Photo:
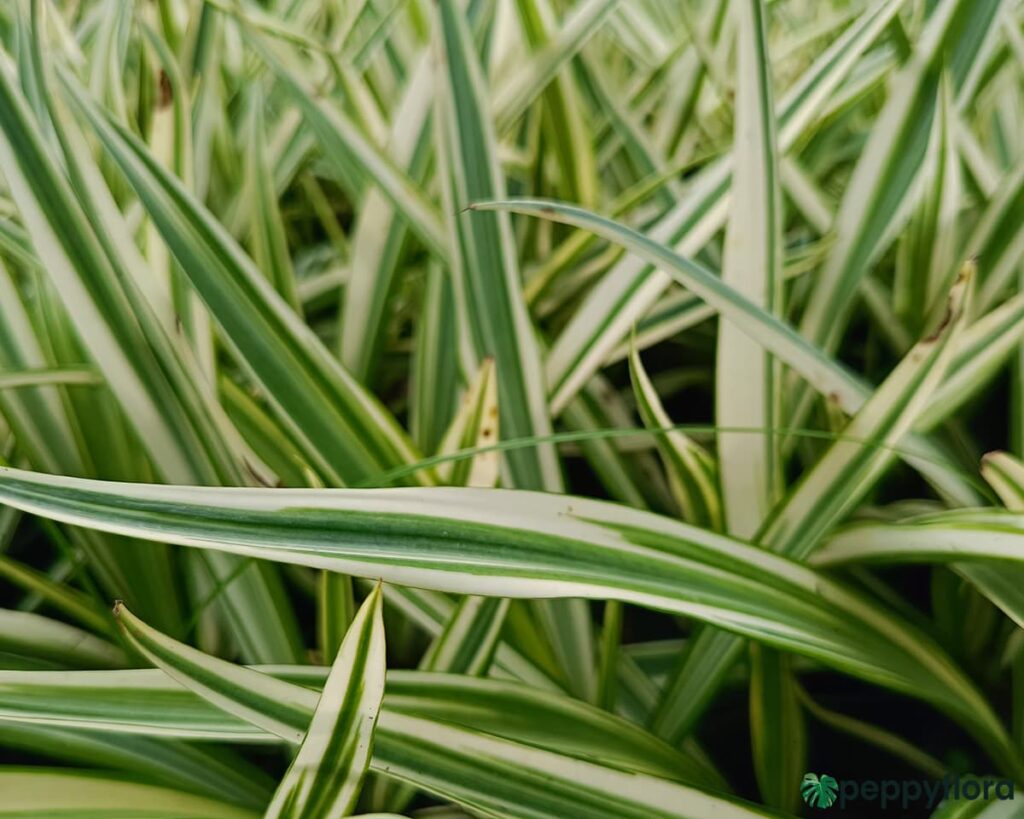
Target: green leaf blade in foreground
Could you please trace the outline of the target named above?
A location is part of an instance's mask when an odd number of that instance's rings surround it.
[[[956,561],[990,560],[1024,562],[1024,514],[1002,509],[978,509],[974,510],[952,510],[896,523],[866,523],[853,525],[837,533],[812,559],[814,564],[828,567],[851,563],[943,563]]]
[[[403,711],[385,711],[379,718],[374,755],[374,769],[468,808],[492,815],[521,815],[559,819],[574,810],[602,819],[658,817],[753,817],[771,814],[663,778],[610,767]],[[319,695],[306,687],[209,656],[160,634],[121,609],[119,614],[128,633],[166,673],[214,705],[225,714],[260,725],[291,741],[308,734]],[[295,667],[293,678],[301,682],[316,678],[323,670]],[[146,711],[152,711],[154,688],[168,690],[158,677],[149,684]],[[126,717],[123,701],[109,715]],[[102,718],[104,709],[92,702],[92,715]],[[484,686],[483,681],[461,678],[472,686]],[[116,683],[108,693],[126,690]],[[67,700],[56,708],[69,711]],[[66,676],[56,684],[65,685],[71,681]],[[86,686],[86,701],[93,699]],[[38,704],[39,696],[29,698]]]
[[[141,817],[154,819],[256,819],[256,813],[221,801],[136,781],[131,778],[105,772],[61,769],[0,767],[0,793],[4,794],[0,808],[0,816],[22,819],[61,817],[68,819],[137,819]]]
[[[302,744],[267,810],[266,817],[294,819],[348,815],[355,806],[370,758],[373,735],[384,690],[385,656],[382,596],[379,584],[363,604],[345,636]]]
[[[733,6],[737,24],[737,95],[734,126],[732,195],[726,236],[722,280],[769,313],[781,314],[782,278],[782,219],[775,118],[767,40],[767,7],[763,0],[740,0]],[[730,532],[745,539],[754,535],[776,498],[781,471],[778,459],[779,440],[771,431],[778,426],[779,403],[778,366],[757,341],[744,334],[735,324],[723,320],[719,323],[716,357],[715,417],[717,425],[767,430],[758,436],[719,434],[717,444],[725,518]]]
[[[690,616],[781,649],[803,653],[841,670],[935,703],[977,733],[1003,765],[1017,765],[998,719],[964,675],[926,637],[853,592],[784,557],[656,515],[588,499],[516,491],[460,489],[316,490],[191,488],[94,482],[0,469],[0,500],[23,510],[71,523],[140,537],[300,564],[442,591],[512,597],[584,597],[613,599]]]
[[[724,782],[707,774],[707,768],[633,724],[580,701],[523,684],[444,673],[389,671],[383,710],[477,729],[503,738],[610,765],[724,791]],[[26,724],[102,733],[141,735],[171,739],[267,744],[291,741],[243,719],[237,709],[226,712],[161,671],[137,669],[113,672],[0,671],[0,723]],[[255,670],[313,691],[313,696],[301,695],[299,709],[311,719],[318,691],[324,685],[329,669],[313,666],[255,666]]]

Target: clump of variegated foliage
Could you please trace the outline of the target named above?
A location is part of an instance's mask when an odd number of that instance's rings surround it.
[[[376,815],[574,817],[762,816],[797,812],[804,772],[883,779],[970,773],[1024,782],[1024,37],[1024,3],[1011,0],[7,0],[0,12],[0,816],[205,817]],[[947,800],[943,816],[985,807]]]

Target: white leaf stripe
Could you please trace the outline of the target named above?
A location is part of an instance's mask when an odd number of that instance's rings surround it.
[[[273,793],[274,780],[247,761],[240,753],[224,748],[207,748],[163,737],[151,737],[138,734],[122,734],[112,743],[110,733],[5,721],[1,731],[5,748],[20,750],[93,769],[122,771],[130,775],[140,775],[150,781],[252,810],[262,810]]]
[[[444,673],[388,671],[383,709],[446,722],[573,755],[599,760],[612,766],[696,784],[710,784],[702,766],[649,734],[640,727],[580,701],[520,684]],[[110,733],[141,734],[171,738],[249,743],[282,742],[282,738],[211,704],[160,670],[59,672],[0,671],[0,720],[4,723],[42,724]],[[301,696],[299,707],[307,723],[314,711],[317,693],[326,680],[327,668],[311,666],[256,666],[252,669],[311,690],[314,696]]]
[[[760,809],[733,802],[668,781],[629,772],[623,772],[459,728],[402,715],[384,714],[380,721],[378,742],[389,763],[386,773],[490,816],[584,816],[605,819],[646,819],[650,817],[715,817],[747,817],[772,815]]]
[[[374,769],[472,809],[483,810],[487,815],[546,817],[557,819],[581,810],[588,816],[613,818],[657,816],[764,816],[765,812],[667,779],[604,765],[407,712],[385,710],[378,722]],[[176,675],[204,697],[215,694],[217,707],[247,719],[257,714],[265,725],[281,719],[290,731],[301,733],[309,723],[312,703],[301,716],[292,708],[282,708],[278,698],[284,685],[295,690],[288,699],[295,702],[317,697],[314,691],[206,655],[193,660],[195,652],[182,644],[165,640],[161,668]],[[140,672],[126,672],[108,691],[124,691],[124,681]],[[310,678],[317,670],[298,667],[297,679]],[[143,685],[149,697],[144,701],[153,709],[153,685]],[[124,708],[113,708],[111,714],[124,716]],[[158,690],[166,684],[150,677]],[[86,700],[91,697],[90,683],[86,683]],[[68,702],[66,698],[56,707],[67,709]],[[193,675],[205,678],[198,686]],[[66,675],[57,685],[68,685]]]
[[[683,519],[690,523],[716,531],[724,530],[717,470],[709,454],[688,436],[678,430],[656,435],[656,445],[666,464],[671,486],[681,509]],[[638,411],[645,426],[650,430],[663,430],[672,426],[671,420],[665,411],[654,387],[644,368],[635,344],[629,358],[630,370]]]
[[[278,712],[283,716],[269,716],[259,709],[260,699],[256,696],[225,698],[219,689],[217,675],[210,672],[205,654],[197,649],[184,645],[154,629],[133,615],[119,600],[115,605],[114,612],[130,644],[144,656],[182,684],[191,687],[219,707],[232,707],[245,718],[255,723],[265,730],[294,742],[302,740],[303,732],[290,727],[302,715],[315,708],[317,696],[269,677],[266,687],[276,699]]]
[[[277,53],[273,44],[251,30],[247,30],[249,41],[289,90],[301,108],[317,139],[321,142],[330,161],[338,165],[343,176],[347,173],[347,164],[352,163],[375,182],[428,248],[447,260],[448,249],[441,223],[434,208],[421,191],[403,172],[364,135],[359,127],[337,106],[328,100],[318,99],[316,93],[309,90],[305,81],[294,72]]]
[[[722,273],[723,281],[771,314],[781,312],[782,224],[770,63],[767,51],[767,11],[763,0],[738,0],[733,7],[737,22],[737,94],[734,129],[732,190]],[[779,408],[776,364],[760,345],[728,321],[719,323],[716,359],[715,392],[715,423],[725,427],[776,428]],[[780,441],[771,433],[753,439],[744,435],[719,434],[717,442],[722,499],[729,532],[741,537],[753,536],[775,499],[780,470],[777,455]]]
[[[41,260],[50,275],[94,360],[105,368],[107,380],[138,431],[140,439],[146,442],[164,474],[195,479],[213,478],[213,467],[201,457],[193,457],[198,448],[189,424],[183,422],[180,405],[167,388],[167,384],[148,375],[158,370],[137,321],[130,315],[124,295],[113,286],[114,276],[100,243],[91,229],[68,184],[45,148],[41,134],[32,121],[26,101],[18,92],[4,53],[0,56],[0,166]]]
[[[90,819],[97,816],[106,819],[198,819],[255,819],[257,815],[249,810],[225,802],[141,782],[114,773],[67,769],[0,767],[0,790],[3,794],[0,816],[24,819],[63,817],[70,819]]]
[[[43,661],[44,667],[55,663],[63,666],[113,668],[122,666],[127,659],[121,648],[88,632],[65,623],[31,612],[0,608],[0,653]]]
[[[461,319],[477,360],[490,356],[495,359],[503,435],[511,438],[550,434],[551,429],[544,391],[539,350],[523,299],[514,242],[508,215],[465,212],[466,206],[480,198],[504,197],[504,178],[496,154],[496,141],[484,102],[486,98],[480,69],[464,14],[452,0],[441,0],[438,7],[441,52],[438,59],[446,77],[436,110],[443,141],[443,179],[454,232],[454,282]],[[509,453],[504,458],[514,486],[560,492],[563,485],[554,448],[549,444]],[[463,362],[466,370],[475,372],[479,361]]]
[[[282,490],[195,488],[109,483],[39,475],[5,468],[0,471],[0,499],[23,510],[75,524],[165,541],[296,563],[444,591],[498,596],[611,598],[686,615],[772,645],[812,656],[834,667],[933,702],[963,721],[1012,761],[1001,726],[977,691],[931,641],[850,591],[789,560],[739,542],[654,515],[598,501],[526,492],[445,488],[372,490]]]
[[[855,440],[837,440],[779,503],[772,510],[756,534],[755,543],[801,560],[816,549],[824,533],[838,522],[853,508],[896,457],[890,447],[899,441],[923,411],[950,361],[955,340],[963,321],[969,277],[965,273],[951,294],[947,318],[937,332],[916,345],[858,412],[843,432]],[[701,633],[699,640],[667,687],[654,722],[661,737],[678,740],[689,728],[722,679],[724,669],[739,656],[738,641],[733,635]],[[864,446],[861,441],[871,441],[882,446]]]
[[[864,400],[857,393],[856,380],[822,351],[808,342],[789,325],[769,314],[699,263],[683,256],[652,239],[621,224],[586,210],[564,203],[542,200],[516,199],[512,200],[474,203],[473,208],[480,210],[504,210],[536,216],[589,230],[609,241],[622,245],[648,263],[657,266],[699,297],[714,307],[740,330],[781,359],[823,394],[833,395],[840,405],[853,410]]]
[[[997,10],[1004,0],[944,0],[931,11],[912,58],[892,82],[889,101],[877,121],[847,189],[836,218],[837,242],[812,294],[802,325],[808,337],[831,348],[845,324],[850,298],[869,263],[884,249],[883,240],[906,212],[906,205],[915,187],[914,182],[924,158],[938,102],[939,73],[936,64],[943,50],[947,49],[955,86],[959,92],[966,71],[977,56],[984,31],[998,19]]]
[[[410,443],[386,409],[331,357],[309,327],[302,323],[210,213],[125,130],[109,120],[69,82],[65,85],[111,156],[127,176],[176,257],[238,353],[267,391],[267,396],[289,426],[310,462],[319,466],[334,482],[349,483],[414,458]]]
[[[625,257],[589,293],[587,298],[554,344],[545,364],[553,412],[559,411],[629,331],[633,322],[639,319],[664,291],[669,279],[649,262]],[[813,121],[871,43],[884,31],[905,0],[881,0],[861,15],[814,63],[778,104],[779,150],[787,153]],[[697,253],[727,219],[732,158],[727,156],[706,166],[691,183],[687,196],[660,218],[651,231],[653,237],[685,254]]]
[[[786,364],[848,415],[854,415],[871,395],[871,390],[863,380],[802,337],[793,327],[768,313],[724,284],[721,279],[697,262],[680,255],[650,238],[623,225],[588,211],[562,203],[544,200],[509,200],[504,202],[481,202],[474,205],[476,209],[507,209],[585,228],[610,241],[619,244],[667,272]],[[947,459],[938,454],[929,441],[918,436],[907,436],[906,445],[914,453],[905,456],[906,460],[932,481],[946,486],[959,495],[973,498],[977,495],[953,476],[945,465]]]
[[[371,754],[373,734],[384,689],[385,660],[381,589],[378,584],[359,610],[343,640],[300,748],[267,809],[265,819],[280,817],[335,817],[349,814],[355,805]]]
[[[485,675],[492,661],[509,604],[508,599],[467,596],[459,604],[444,630],[430,647],[421,664],[420,668],[472,676]]]
[[[1024,561],[1024,515],[1000,509],[986,510],[956,510],[902,523],[870,524],[854,525],[836,534],[812,559],[816,565],[830,566],[854,562],[942,562],[976,560],[997,560]]]

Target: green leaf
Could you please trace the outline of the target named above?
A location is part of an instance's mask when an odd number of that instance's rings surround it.
[[[782,810],[794,813],[798,804],[798,785],[800,772],[804,770],[807,762],[806,733],[801,702],[798,700],[796,679],[786,656],[759,646],[751,646],[750,718],[754,765],[760,792],[765,802]]]
[[[452,0],[444,0],[438,4],[438,46],[443,55],[445,81],[437,96],[444,170],[442,177],[455,248],[453,275],[458,310],[467,340],[461,344],[464,368],[473,372],[482,357],[495,359],[503,438],[514,438],[550,434],[551,428],[543,392],[539,351],[521,293],[518,268],[509,218],[506,214],[466,211],[467,205],[480,199],[504,197],[505,183],[497,159],[493,127],[486,110],[482,74],[464,16]],[[509,480],[518,487],[559,491],[563,484],[553,446],[545,444],[505,454]]]
[[[410,428],[413,439],[423,453],[434,453],[454,413],[457,395],[458,357],[454,348],[456,335],[454,299],[449,275],[437,265],[429,265],[421,313],[417,326],[410,386]]]
[[[355,122],[330,99],[321,98],[300,74],[301,66],[291,65],[280,49],[249,28],[247,39],[286,87],[291,97],[300,107],[316,138],[323,147],[325,155],[339,170],[343,177],[351,174],[356,167],[360,177],[368,177],[382,191],[420,239],[442,259],[447,259],[448,249],[442,224],[433,206],[411,179],[398,168],[393,160],[370,141]]]
[[[355,805],[370,757],[374,731],[384,687],[385,658],[382,596],[379,585],[362,605],[345,636],[326,682],[302,744],[266,812],[266,817],[312,817],[349,815]]]
[[[459,603],[444,630],[435,640],[421,662],[421,669],[484,677],[489,669],[500,637],[501,629],[509,603],[507,599],[467,596]]]
[[[488,358],[483,360],[477,373],[462,398],[460,409],[453,420],[439,446],[438,455],[450,455],[462,450],[485,449],[494,445],[499,438],[500,418],[497,390],[497,379],[493,360]],[[471,457],[440,464],[437,470],[439,478],[447,485],[485,487],[493,486],[498,482],[499,454],[492,450],[481,452]]]
[[[559,411],[615,347],[622,341],[634,321],[653,305],[670,281],[657,267],[660,262],[626,258],[614,266],[587,295],[585,300],[554,344],[545,365],[553,409]],[[790,151],[863,54],[899,11],[903,3],[882,0],[863,12],[835,42],[820,55],[777,104],[778,146],[782,154]],[[729,156],[706,164],[689,184],[687,195],[658,219],[651,236],[687,255],[697,253],[725,222],[731,173]]]
[[[78,628],[37,614],[0,608],[0,655],[6,659],[7,663],[16,662],[26,667],[89,667],[114,668],[122,666],[127,659],[119,647]]]
[[[895,523],[864,523],[852,525],[838,532],[811,560],[817,565],[830,566],[856,562],[941,563],[981,559],[985,560],[1024,561],[1024,552],[1020,551],[1022,531],[1021,514],[999,509],[974,510],[955,510],[917,517]]]
[[[669,475],[669,484],[682,512],[682,518],[692,524],[716,531],[724,531],[724,523],[717,465],[706,450],[680,430],[666,433],[657,433],[656,441]],[[663,430],[674,425],[662,406],[656,391],[643,367],[639,354],[634,345],[629,361],[637,408],[647,430]]]
[[[181,350],[177,349],[153,311],[144,283],[150,272],[129,237],[109,191],[86,149],[81,135],[65,117],[56,99],[48,96],[52,124],[63,148],[69,179],[51,155],[5,67],[0,65],[0,108],[7,112],[0,137],[0,153],[11,150],[13,158],[4,168],[9,183],[18,191],[19,207],[47,270],[79,334],[161,475],[171,480],[204,482],[241,481],[240,442]],[[295,657],[297,637],[293,616],[278,605],[281,589],[266,567],[252,567],[224,597],[223,603],[251,658],[284,659]],[[154,572],[135,589],[141,596],[156,588],[166,605],[173,605],[167,569]],[[209,572],[222,578],[237,568],[230,559],[204,560]],[[42,85],[45,74],[37,44],[32,51],[36,78]],[[262,609],[261,626],[257,628],[248,614]],[[128,594],[127,585],[117,591]]]
[[[926,150],[938,104],[941,63],[945,60],[950,67],[952,91],[959,98],[975,60],[986,54],[985,44],[989,28],[996,26],[1003,0],[942,0],[931,9],[911,58],[891,81],[888,101],[872,129],[871,135],[857,164],[836,218],[836,242],[811,296],[801,327],[807,337],[832,349],[844,327],[854,291],[868,267],[884,249],[885,243],[906,217]]]
[[[21,817],[65,817],[69,819],[90,819],[101,816],[117,819],[184,819],[189,816],[198,819],[245,819],[259,815],[228,803],[120,777],[111,773],[82,770],[0,767],[0,783],[4,796],[0,816]]]
[[[435,33],[445,80],[438,92],[435,113],[439,135],[441,174],[453,245],[453,282],[462,335],[459,344],[464,370],[473,372],[484,357],[494,358],[503,439],[550,435],[552,429],[544,391],[539,347],[524,303],[509,215],[502,213],[477,213],[466,208],[479,198],[504,197],[505,187],[481,69],[464,14],[454,0],[440,0]],[[554,604],[546,600],[533,604],[541,626],[566,669],[577,693],[590,701],[594,695],[592,626],[586,605],[576,602]],[[543,441],[536,446],[503,452],[502,469],[505,485],[558,492],[564,485],[554,445]]]
[[[173,176],[166,172],[131,134],[108,120],[71,84],[67,89],[89,121],[99,139],[135,189],[157,227],[236,352],[266,391],[266,396],[302,449],[305,457],[333,482],[352,482],[415,458],[409,442],[385,408],[331,358],[321,343],[267,283],[265,278],[210,214]]]
[[[559,817],[567,802],[583,806],[589,815],[604,817],[631,816],[674,816],[682,805],[687,814],[753,816],[768,814],[672,781],[634,771],[625,771],[471,730],[453,724],[386,709],[378,721],[374,768],[472,809],[502,814],[528,807],[535,817]],[[168,673],[222,710],[296,742],[306,731],[319,698],[316,691],[210,657],[152,631],[122,609],[120,614],[135,642]],[[122,700],[112,711],[95,698],[100,680],[94,679],[84,701],[96,728],[103,724],[104,712],[127,726]],[[124,697],[124,675],[107,686],[106,696]],[[143,685],[146,699],[152,704],[153,684],[161,688],[159,678]],[[163,719],[174,732],[178,720],[164,709]],[[71,680],[64,676],[53,683],[66,687]],[[57,710],[69,711],[66,697]],[[296,669],[302,675],[309,680],[309,669]],[[26,700],[40,705],[39,696]],[[439,675],[455,682],[461,678]],[[499,712],[504,720],[512,712]],[[66,724],[65,717],[50,716]]]
[[[861,408],[844,430],[844,440],[837,440],[773,509],[756,534],[754,542],[798,560],[806,559],[819,545],[823,537],[854,508],[895,459],[892,447],[901,440],[927,406],[952,357],[955,340],[963,323],[969,276],[966,271],[950,295],[949,310],[936,331],[917,344]],[[728,635],[702,632],[682,659],[651,723],[660,736],[677,739],[691,726],[721,682],[727,667],[736,660],[741,650],[737,639]]]
[[[513,597],[594,597],[615,599],[689,616],[776,647],[811,656],[831,666],[930,701],[961,720],[1013,764],[1001,726],[976,690],[927,638],[858,595],[781,556],[651,514],[586,499],[526,492],[464,489],[318,490],[188,488],[101,483],[4,469],[0,473],[0,498],[9,505],[78,525],[328,569],[445,591]],[[931,341],[932,354],[945,345]]]
[[[729,222],[726,234],[722,281],[769,313],[782,314],[782,214],[771,71],[767,42],[767,8],[763,0],[738,0],[733,9],[737,22],[737,92],[733,148],[733,173]],[[761,346],[731,322],[721,321],[718,333],[716,360],[715,418],[718,426],[763,429],[766,433],[758,436],[719,434],[717,442],[725,520],[729,531],[740,537],[752,537],[780,493],[779,441],[773,433],[781,409],[777,365]]]
[[[707,768],[632,724],[572,698],[514,683],[443,673],[391,671],[388,675],[383,709],[473,728],[505,738],[618,767],[722,789],[722,782],[708,777]],[[3,695],[0,719],[5,724],[45,724],[102,732],[141,734],[157,737],[252,743],[280,742],[277,736],[239,717],[237,706],[227,713],[157,670],[133,670],[114,673],[84,672],[69,673],[0,671],[0,689]],[[300,697],[307,722],[315,708],[317,693],[329,673],[326,668],[310,666],[267,666],[254,669],[313,691]],[[235,667],[219,662],[223,671]]]
[[[380,187],[374,186],[367,193],[362,203],[352,238],[352,274],[346,288],[341,320],[340,349],[342,363],[361,380],[366,381],[379,357],[389,298],[394,290],[396,277],[400,275],[400,262],[408,229],[406,221]],[[388,141],[389,155],[405,169],[414,181],[422,183],[426,178],[432,143],[429,117],[433,103],[434,78],[425,58],[418,65],[395,112]]]
[[[253,213],[249,221],[251,245],[255,262],[277,291],[292,308],[298,310],[299,306],[294,272],[282,217],[279,209],[270,162],[267,154],[262,95],[254,93],[250,106],[252,111],[247,154],[246,186],[250,192]]]
[[[150,737],[137,734],[120,734],[113,743],[109,732],[66,728],[4,721],[0,726],[0,743],[3,747],[87,768],[120,771],[124,775],[231,804],[259,812],[273,794],[273,780],[241,755],[222,748],[204,747],[160,737]]]

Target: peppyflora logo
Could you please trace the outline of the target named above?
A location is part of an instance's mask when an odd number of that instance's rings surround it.
[[[829,808],[836,800],[838,784],[836,779],[826,774],[819,775],[812,773],[806,773],[802,779],[800,791],[804,802],[812,807],[821,808]]]
[[[969,776],[947,775],[941,780],[911,780],[837,779],[827,774],[806,773],[801,781],[800,792],[805,803],[812,808],[825,809],[834,806],[842,810],[852,803],[878,803],[879,809],[898,808],[905,810],[913,805],[923,804],[932,809],[946,799],[970,801],[979,800],[1013,800],[1015,795],[1013,780]]]

